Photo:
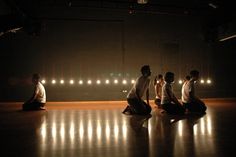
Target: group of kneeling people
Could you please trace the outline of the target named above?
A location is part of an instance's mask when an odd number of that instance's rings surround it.
[[[172,88],[172,84],[174,83],[174,73],[168,71],[164,76],[160,75],[154,79],[154,84],[156,97],[155,99],[155,103],[158,107],[163,109],[169,114],[177,114],[182,115],[188,112],[197,112],[204,113],[207,108],[203,101],[200,100],[195,94],[195,83],[199,78],[199,72],[196,70],[192,70],[189,76],[187,76],[185,82],[183,83],[181,92],[182,96],[181,99],[182,105],[178,100],[175,95]],[[149,88],[151,80],[150,81],[151,71],[149,65],[144,65],[141,69],[142,75],[138,78],[130,91],[127,96],[128,105],[122,113],[129,114],[138,114],[143,115],[150,114],[151,110],[151,107],[149,103]],[[146,93],[146,103],[142,98]]]
[[[167,72],[164,77],[164,81],[162,75],[160,75],[154,80],[154,84],[156,96],[155,103],[158,107],[164,109],[167,113],[172,114],[185,114],[186,111],[191,112],[199,112],[204,113],[207,108],[203,101],[195,96],[195,91],[194,84],[199,78],[199,72],[196,70],[191,70],[189,78],[186,76],[186,80],[183,84],[182,89],[182,105],[178,100],[175,95],[172,88],[172,84],[174,81],[174,73],[170,72]],[[149,103],[149,88],[151,80],[150,81],[151,71],[149,65],[144,65],[141,69],[142,75],[138,78],[130,91],[127,96],[128,105],[122,113],[146,115],[150,113],[152,108]],[[22,105],[23,110],[34,110],[36,109],[45,110],[46,98],[46,94],[45,89],[40,80],[40,74],[33,74],[32,78],[32,82],[34,85],[34,92],[31,98]],[[146,103],[142,98],[146,93]]]

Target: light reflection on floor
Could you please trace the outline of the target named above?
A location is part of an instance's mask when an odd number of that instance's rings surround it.
[[[48,157],[95,157],[142,157],[146,156],[153,157],[179,156],[188,157],[215,157],[236,156],[236,152],[234,148],[236,144],[236,123],[234,122],[236,118],[236,100],[221,100],[216,99],[207,101],[208,109],[206,115],[190,115],[182,117],[163,114],[157,109],[152,110],[151,117],[143,116],[131,116],[123,115],[121,112],[125,105],[125,102],[115,102],[77,103],[71,102],[63,104],[63,102],[57,103],[48,103],[48,111],[36,111],[24,112],[20,111],[20,104],[0,104],[0,147],[1,149],[0,156]]]
[[[86,156],[91,156],[95,155],[104,156],[131,156],[140,156],[144,155],[155,156],[162,156],[163,154],[182,156],[202,154],[197,151],[207,148],[207,153],[213,155],[215,152],[214,143],[211,139],[213,126],[210,113],[201,116],[197,115],[193,115],[182,117],[178,120],[179,117],[162,114],[157,111],[152,111],[152,117],[142,116],[129,116],[121,114],[121,110],[84,110],[80,111],[68,110],[51,110],[43,117],[43,121],[40,127],[40,131],[41,151],[43,156],[57,156],[60,151],[65,150],[70,152],[70,154],[86,154]]]

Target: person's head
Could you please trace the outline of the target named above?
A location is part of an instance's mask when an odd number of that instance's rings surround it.
[[[190,71],[190,75],[191,79],[195,81],[199,79],[199,71],[195,70],[191,70],[193,71]]]
[[[148,65],[144,65],[143,67],[142,65],[141,71],[142,75],[147,77],[151,75],[151,73],[150,66]]]
[[[36,84],[38,83],[40,79],[40,75],[36,73],[32,75],[32,81],[35,85]]]
[[[165,82],[170,83],[172,83],[174,80],[174,73],[170,72],[167,72],[164,77]]]
[[[186,81],[189,81],[190,80],[190,76],[188,74],[185,78]]]
[[[154,87],[156,85],[158,80],[157,81],[158,76],[155,76],[153,83]]]
[[[163,80],[163,75],[161,74],[158,75],[158,80],[161,81]]]

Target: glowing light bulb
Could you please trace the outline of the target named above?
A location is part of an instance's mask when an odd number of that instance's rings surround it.
[[[118,80],[116,78],[114,81],[115,84],[118,84]]]
[[[96,81],[97,84],[101,84],[101,81],[99,80]]]
[[[211,80],[209,78],[207,81],[208,84],[211,84]]]
[[[43,79],[41,82],[42,84],[46,84],[46,80]]]
[[[125,93],[129,92],[125,89],[121,91],[124,93]]]
[[[135,80],[133,78],[131,81],[131,84],[134,84],[135,82]]]
[[[81,80],[79,80],[79,84],[82,85],[83,83],[83,81]]]
[[[52,82],[52,84],[56,84],[56,80],[53,79]]]
[[[89,80],[86,82],[90,85],[93,83],[91,82],[93,81]]]
[[[74,84],[74,80],[70,80],[70,84]]]
[[[182,84],[184,82],[181,80],[179,80],[179,84]]]
[[[137,3],[140,4],[147,4],[148,2],[148,0],[137,0]]]
[[[201,84],[204,84],[205,82],[202,78],[200,81]]]
[[[63,84],[64,84],[64,80],[60,80],[60,83]]]
[[[128,83],[126,82],[128,81],[124,80],[122,82],[124,85]]]
[[[110,82],[108,79],[104,82],[107,84],[111,83]]]

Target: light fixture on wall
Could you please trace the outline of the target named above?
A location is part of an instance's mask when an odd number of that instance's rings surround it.
[[[208,3],[209,6],[215,9],[219,8],[217,7],[219,6],[214,3]]]
[[[148,0],[137,0],[137,3],[140,4],[147,4],[148,2]]]

